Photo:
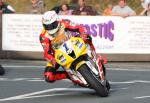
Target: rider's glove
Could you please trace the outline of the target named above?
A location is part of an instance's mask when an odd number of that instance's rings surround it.
[[[82,39],[86,42],[92,42],[92,37],[88,34],[81,34]]]
[[[51,63],[54,68],[56,64],[57,64],[55,58],[51,55],[47,55],[47,58],[46,58],[48,62],[50,62]]]
[[[90,42],[92,42],[92,37],[89,35],[87,35],[87,40]]]
[[[57,65],[55,58],[52,58],[54,59],[50,59],[52,60],[50,61],[55,68],[56,63]]]

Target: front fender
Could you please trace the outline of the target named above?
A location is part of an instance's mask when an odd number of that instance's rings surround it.
[[[82,65],[86,63],[85,61],[79,61],[81,62],[77,63],[75,68],[76,70],[77,71],[81,66]]]

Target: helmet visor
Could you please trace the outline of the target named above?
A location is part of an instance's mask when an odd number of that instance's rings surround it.
[[[43,24],[44,29],[47,30],[51,30],[56,29],[58,25],[58,21],[56,21],[50,24]]]

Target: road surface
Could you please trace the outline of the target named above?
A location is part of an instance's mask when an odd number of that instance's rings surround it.
[[[138,63],[126,63],[128,62],[122,63],[108,63],[106,66],[108,70],[107,72],[107,76],[108,80],[110,80],[111,87],[109,96],[104,98],[105,97],[98,97],[93,90],[87,88],[83,88],[74,85],[68,80],[57,81],[51,84],[45,82],[42,74],[44,69],[45,62],[21,61],[0,61],[6,71],[6,73],[4,76],[0,76],[0,103],[150,103],[150,63],[144,63],[146,62]]]

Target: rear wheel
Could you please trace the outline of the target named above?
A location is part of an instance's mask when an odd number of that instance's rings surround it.
[[[106,87],[102,85],[98,77],[92,73],[93,72],[89,70],[91,69],[85,64],[84,64],[78,69],[78,73],[79,71],[80,73],[88,83],[98,94],[99,95],[103,97],[107,97],[108,95],[108,91]]]

